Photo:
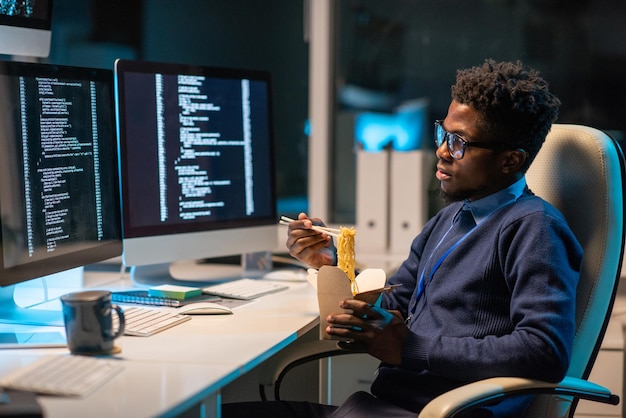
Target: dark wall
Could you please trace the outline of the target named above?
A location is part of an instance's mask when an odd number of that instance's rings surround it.
[[[524,63],[539,70],[563,102],[560,122],[586,124],[620,134],[626,131],[626,102],[621,97],[626,88],[626,25],[626,2],[619,0],[391,0],[384,2],[373,0],[341,0],[342,39],[339,55],[339,78],[349,83],[361,83],[373,89],[381,88],[399,98],[429,96],[435,117],[444,117],[449,100],[449,89],[457,69],[479,64],[489,57],[499,60],[521,59]]]

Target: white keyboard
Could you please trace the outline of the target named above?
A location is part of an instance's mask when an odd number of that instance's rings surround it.
[[[23,390],[43,394],[66,396],[86,396],[110,380],[123,369],[122,361],[75,355],[49,355],[17,370],[0,379],[0,386],[11,389]]]
[[[124,335],[147,337],[187,321],[191,319],[191,316],[178,313],[173,311],[140,307],[124,307],[125,327]],[[113,323],[113,328],[117,330],[118,324],[117,315],[112,315]]]
[[[226,298],[249,300],[265,295],[288,289],[288,285],[280,283],[259,279],[242,278],[233,281],[210,285],[202,289],[202,293],[220,296]]]

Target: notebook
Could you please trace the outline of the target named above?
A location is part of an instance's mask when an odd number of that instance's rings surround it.
[[[202,295],[182,300],[172,298],[157,296],[150,296],[148,290],[134,289],[133,290],[119,291],[112,292],[111,301],[118,303],[131,303],[144,305],[163,306],[177,307],[196,302],[215,301],[220,300],[220,297],[213,295]]]

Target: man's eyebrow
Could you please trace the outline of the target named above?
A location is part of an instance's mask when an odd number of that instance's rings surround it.
[[[441,125],[446,132],[452,133],[457,135],[469,142],[472,142],[473,140],[474,135],[470,134],[465,130],[463,128],[454,130],[450,130],[446,128],[445,123],[445,117],[444,119],[440,119],[441,121]]]
[[[444,127],[444,131],[445,129],[446,131],[457,135],[463,138],[464,139],[469,141],[472,137],[471,135],[468,135],[467,131],[463,130],[464,129],[449,130]]]

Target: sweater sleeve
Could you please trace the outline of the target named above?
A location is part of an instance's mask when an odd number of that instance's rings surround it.
[[[459,278],[462,273],[477,271],[471,264],[485,265],[483,274],[487,276],[502,276],[503,291],[493,298],[507,298],[508,310],[505,315],[485,302],[485,291],[474,287],[476,299],[483,298],[482,302],[474,304],[480,311],[470,313],[453,304],[456,297],[432,294],[429,306],[432,329],[412,328],[403,346],[403,367],[415,371],[426,370],[431,373],[453,379],[470,381],[495,376],[520,376],[558,382],[563,377],[568,367],[575,326],[575,298],[582,253],[580,245],[559,213],[536,211],[520,217],[498,229],[497,233],[487,234],[473,244],[474,248],[489,247],[492,253],[490,258],[483,254],[484,258],[467,256],[449,270]],[[477,332],[476,327],[467,317],[475,318],[481,316],[490,317],[491,331]],[[399,281],[407,280],[401,271]],[[445,331],[437,332],[438,326]],[[431,323],[425,320],[422,325]],[[446,325],[438,325],[438,321]]]

